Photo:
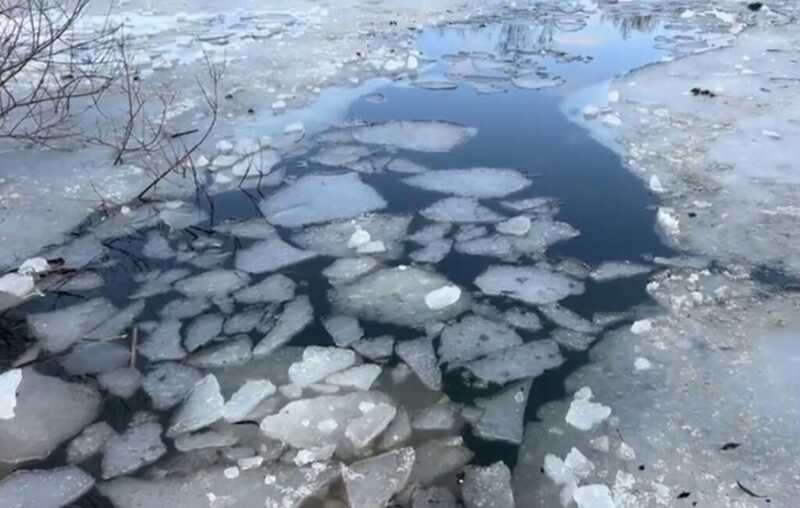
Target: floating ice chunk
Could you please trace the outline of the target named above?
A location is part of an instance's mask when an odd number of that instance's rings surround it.
[[[16,374],[9,374],[5,382],[7,388],[16,384],[16,403],[13,409],[13,417],[9,419],[0,419],[0,463],[15,464],[45,458],[62,443],[76,434],[93,420],[97,414],[100,403],[100,396],[96,390],[86,385],[65,382],[57,378],[39,374],[31,368],[24,368],[21,372],[21,380],[15,384]],[[10,411],[6,405],[6,415]]]
[[[216,226],[215,230],[221,233],[237,237],[244,238],[263,240],[273,237],[277,234],[275,227],[271,225],[262,218],[238,222],[225,222]]]
[[[0,481],[0,505],[6,508],[59,508],[67,505],[80,498],[91,489],[95,482],[91,476],[74,466],[68,466],[45,470],[18,470]]]
[[[323,149],[315,155],[311,157],[312,161],[323,165],[336,167],[341,166],[347,167],[359,160],[368,157],[373,154],[373,150],[362,145],[344,144],[346,145],[337,145]]]
[[[572,447],[570,451],[565,458],[564,461],[565,466],[569,468],[574,474],[577,479],[585,479],[595,470],[595,465],[576,448]]]
[[[577,351],[586,351],[596,339],[596,337],[571,330],[563,329],[558,329],[550,334],[550,338],[568,350]]]
[[[481,198],[492,198],[503,197],[528,187],[532,182],[517,170],[477,167],[466,169],[453,169],[432,171],[406,178],[404,182],[409,185],[431,191],[466,197]]]
[[[297,386],[304,387],[323,380],[331,374],[339,372],[352,366],[356,360],[354,352],[350,350],[332,347],[309,346],[304,350],[302,361],[292,364],[288,371],[289,379]]]
[[[472,460],[474,453],[462,445],[464,440],[460,437],[431,440],[415,447],[416,461],[410,482],[417,483],[422,486],[428,486],[443,475],[457,471]]]
[[[122,508],[160,507],[183,508],[213,508],[225,506],[234,506],[244,508],[297,508],[328,485],[339,476],[339,469],[319,463],[304,467],[281,464],[270,464],[262,468],[241,471],[237,478],[229,478],[224,474],[225,467],[217,466],[199,470],[191,469],[184,475],[171,475],[161,479],[119,478],[99,485],[100,493],[111,501],[114,507]]]
[[[425,296],[425,302],[429,309],[434,310],[440,310],[455,304],[460,300],[462,292],[458,286],[452,285],[447,285],[430,292]]]
[[[403,174],[417,174],[427,172],[428,168],[420,164],[404,159],[394,159],[387,164],[387,170]]]
[[[457,414],[460,408],[457,404],[449,401],[433,404],[423,409],[416,414],[412,420],[411,425],[413,429],[425,431],[452,431],[458,425]]]
[[[361,327],[357,319],[350,316],[338,315],[324,319],[323,326],[333,339],[335,344],[340,347],[347,347],[363,337],[364,331]]]
[[[147,257],[153,259],[165,260],[174,257],[175,253],[165,238],[157,231],[153,230],[153,231],[148,232],[144,246],[142,248],[142,254]]]
[[[102,473],[102,478],[106,480],[131,473],[146,465],[153,463],[166,453],[167,449],[161,439],[162,428],[160,424],[153,422],[147,422],[132,427],[122,434],[113,436],[105,443],[101,465]]]
[[[605,420],[610,416],[611,412],[610,408],[599,403],[591,402],[592,392],[590,388],[584,387],[575,394],[564,420],[575,428],[584,431],[588,431]]]
[[[425,301],[426,296],[432,291],[451,284],[448,280],[438,274],[417,268],[405,266],[377,271],[364,277],[349,286],[337,286],[332,293],[333,306],[341,313],[355,315],[370,320],[420,328],[427,322],[436,321],[443,321],[461,314],[468,306],[471,299],[464,293],[456,303],[441,309],[430,309]]]
[[[294,463],[300,466],[306,465],[314,462],[330,460],[336,450],[336,445],[329,445],[320,447],[302,450],[298,451],[294,459]]]
[[[91,334],[93,330],[101,325],[115,314],[117,310],[106,298],[96,298],[54,311],[29,315],[27,319],[29,328],[46,350],[52,353],[59,353],[66,350],[75,343]]]
[[[303,295],[293,300],[286,305],[276,324],[264,338],[257,344],[253,350],[253,356],[265,356],[287,343],[296,335],[306,328],[313,320],[313,308],[308,297]]]
[[[247,248],[237,251],[235,265],[238,270],[250,273],[261,273],[272,272],[307,260],[316,257],[316,253],[299,249],[285,242],[278,236],[259,242]]]
[[[624,278],[632,277],[649,273],[653,270],[651,267],[645,265],[637,264],[626,261],[612,262],[604,262],[590,273],[590,277],[597,282],[602,282]]]
[[[187,361],[190,365],[201,368],[228,367],[242,365],[248,362],[252,356],[252,341],[248,336],[244,335],[239,337],[211,347],[196,352],[189,357]]]
[[[336,257],[351,257],[358,254],[379,253],[385,253],[383,257],[396,258],[402,253],[402,242],[405,238],[412,216],[377,214],[371,214],[347,221],[339,221],[327,224],[307,227],[301,232],[293,235],[293,241],[298,245],[306,249],[325,255]]]
[[[398,356],[409,366],[424,385],[434,391],[441,391],[442,387],[442,378],[433,345],[433,339],[430,337],[421,337],[415,340],[398,342],[396,349]]]
[[[396,408],[392,405],[387,403],[369,404],[362,404],[358,406],[363,415],[351,421],[347,426],[345,430],[345,435],[357,450],[367,446],[384,431],[394,418],[396,414]]]
[[[652,321],[649,319],[639,320],[634,322],[630,328],[631,332],[637,335],[642,335],[648,333],[652,330]]]
[[[475,405],[483,410],[481,415],[473,424],[473,428],[476,434],[483,439],[505,441],[518,445],[522,443],[524,431],[524,417],[532,380],[525,380],[514,384],[490,398],[476,399]]]
[[[412,496],[412,508],[459,508],[455,497],[447,488],[436,486],[427,488],[416,489]]]
[[[240,439],[231,432],[219,432],[211,430],[191,434],[184,434],[176,438],[174,442],[176,449],[183,452],[187,452],[200,449],[228,447],[236,445]]]
[[[223,296],[231,294],[248,285],[250,281],[250,277],[244,272],[229,270],[219,269],[209,271],[190,277],[181,280],[175,283],[175,289],[189,298],[212,298],[216,296]]]
[[[176,319],[170,319],[165,321],[160,322],[156,328],[150,333],[149,333],[138,347],[139,353],[152,361],[169,360],[180,360],[186,357],[187,353],[182,347],[180,331],[181,327],[181,322]]]
[[[411,474],[414,465],[415,455],[413,448],[406,447],[356,462],[347,466],[342,465],[342,476],[348,499],[350,508],[381,508],[387,505],[391,498],[405,487]]]
[[[401,149],[428,152],[447,152],[473,138],[477,133],[477,129],[444,122],[430,121],[395,121],[386,123],[360,127],[353,130],[353,137],[361,143],[390,146]]]
[[[25,298],[35,292],[35,281],[32,275],[23,275],[16,273],[10,273],[0,277],[0,297],[4,294],[9,295],[7,307],[13,306],[20,302],[19,300]],[[1,301],[0,305],[4,305]]]
[[[542,266],[526,267],[519,267],[507,265],[496,265],[490,267],[476,279],[475,283],[486,295],[505,296],[535,305],[554,303],[568,296],[580,294],[584,292],[584,284]]]
[[[552,454],[547,454],[544,459],[543,469],[546,476],[557,485],[564,486],[577,484],[577,479],[575,476],[573,471],[566,465],[562,459]]]
[[[401,406],[397,409],[395,417],[383,433],[379,443],[379,449],[385,450],[395,448],[404,444],[411,438],[412,432],[409,415],[405,408]]]
[[[504,218],[492,210],[480,204],[477,199],[469,198],[446,198],[431,205],[420,212],[422,216],[432,221],[441,222],[470,223],[475,222],[479,223],[486,222],[499,222]]]
[[[314,398],[294,401],[286,405],[276,414],[265,417],[261,424],[261,430],[268,437],[285,442],[296,448],[305,449],[335,444],[340,452],[354,449],[351,437],[359,442],[377,429],[378,434],[384,430],[394,416],[395,411],[388,398],[379,392],[356,392],[344,395],[326,395]],[[390,412],[392,417],[381,426],[382,420]],[[364,420],[377,407],[382,407],[379,411]],[[331,421],[337,424],[335,429],[325,423]],[[363,413],[361,408],[373,408]],[[355,427],[350,426],[357,421]]]
[[[512,329],[504,324],[492,321],[479,316],[470,315],[458,322],[445,328],[440,337],[439,357],[442,363],[448,363],[452,366],[457,366],[463,363],[510,347],[523,344],[522,338]]]
[[[597,326],[593,322],[583,318],[574,312],[556,303],[539,306],[539,310],[544,314],[547,319],[562,327],[576,332],[588,334],[595,333],[599,331]]]
[[[553,78],[539,75],[537,74],[531,74],[533,75],[522,76],[514,78],[511,81],[513,85],[520,89],[535,90],[540,90],[562,86],[566,82],[563,78],[557,77]]]
[[[122,398],[129,398],[135,394],[140,388],[142,381],[142,376],[138,369],[131,367],[123,367],[100,374],[97,378],[100,385],[112,395]]]
[[[159,410],[169,409],[181,402],[202,377],[201,373],[196,369],[176,363],[166,362],[158,364],[145,375],[142,384],[144,390],[152,400],[154,409]]]
[[[172,229],[178,230],[197,225],[208,220],[208,214],[204,211],[198,208],[191,206],[184,206],[184,207],[173,209],[164,209],[159,212],[159,219]]]
[[[17,391],[22,380],[22,369],[12,369],[0,374],[0,420],[9,420],[15,417],[14,411],[17,404]]]
[[[582,110],[582,114],[585,119],[590,120],[594,119],[598,117],[600,113],[600,109],[596,106],[592,105],[586,105]]]
[[[168,292],[172,289],[172,283],[189,275],[189,270],[185,269],[173,269],[161,272],[157,270],[143,274],[143,276],[134,276],[134,281],[142,283],[137,290],[129,297],[133,299],[144,298]]]
[[[524,311],[515,307],[504,312],[502,316],[503,320],[514,328],[535,332],[542,328],[541,322],[537,314],[533,312]]]
[[[128,364],[130,353],[128,348],[119,343],[111,342],[97,342],[90,344],[86,344],[75,348],[59,362],[66,371],[74,376],[80,376],[88,374],[97,374],[118,368]]]
[[[183,343],[187,351],[192,352],[205,345],[218,337],[222,331],[224,319],[220,314],[204,314],[192,320],[187,326],[185,332],[185,339]]]
[[[170,426],[167,432],[167,437],[174,437],[187,432],[192,432],[211,425],[223,416],[224,400],[220,392],[220,386],[214,374],[209,374],[194,386],[182,405],[172,417]]]
[[[647,358],[641,357],[637,357],[634,362],[634,368],[638,371],[643,371],[652,369],[652,364]]]
[[[609,113],[602,115],[601,120],[607,125],[615,127],[622,125],[622,121],[618,114],[614,113]]]
[[[31,276],[46,274],[50,269],[49,263],[45,258],[39,257],[36,257],[25,260],[17,269],[17,273],[23,275],[29,275]]]
[[[77,464],[100,453],[107,441],[116,434],[112,427],[105,422],[100,421],[87,427],[76,437],[71,441],[67,447],[67,462],[71,464]]]
[[[507,220],[496,225],[496,228],[498,232],[505,234],[517,236],[523,236],[527,235],[531,228],[532,224],[531,219],[528,217],[520,215]]]
[[[573,498],[579,508],[617,508],[611,496],[610,490],[606,485],[599,484],[578,487],[574,493]]]
[[[608,102],[611,103],[615,103],[619,102],[620,96],[619,91],[615,90],[610,90],[608,93]]]
[[[560,366],[564,361],[556,343],[548,338],[513,347],[493,353],[482,359],[475,360],[465,365],[474,375],[483,380],[500,384],[527,377],[537,377],[547,370]]]
[[[469,466],[465,468],[465,474],[462,486],[462,493],[466,508],[516,508],[511,483],[511,473],[508,467],[502,462],[498,461],[492,465],[484,467],[476,466]]]
[[[616,454],[622,460],[628,461],[632,461],[636,459],[636,454],[634,449],[624,441],[619,444]]]
[[[263,303],[281,303],[294,299],[297,284],[283,274],[275,274],[265,278],[260,282],[236,292],[234,296],[237,302],[248,304]]]
[[[384,359],[392,355],[394,348],[394,338],[388,335],[384,335],[374,338],[366,338],[353,343],[350,347],[363,357],[373,360]]]
[[[343,283],[348,283],[374,270],[378,265],[378,261],[370,257],[361,257],[359,258],[354,258],[338,259],[322,271],[323,275],[329,279],[332,284]]]
[[[590,446],[594,449],[601,452],[606,453],[610,452],[610,440],[608,436],[602,436],[590,440]]]
[[[223,418],[229,422],[237,422],[245,419],[262,401],[276,392],[275,386],[269,380],[249,380],[235,392],[229,401],[225,405],[223,409]]]
[[[354,367],[348,369],[331,375],[326,378],[325,382],[330,384],[364,391],[369,390],[382,371],[380,366],[372,364],[367,364]]]
[[[349,218],[385,207],[387,202],[373,189],[363,183],[357,174],[347,173],[338,175],[314,175],[304,176],[260,203],[260,208],[265,217],[272,223],[280,226],[293,227],[339,219]],[[325,195],[328,199],[318,199]]]
[[[421,263],[438,263],[444,259],[450,252],[454,241],[447,239],[439,239],[430,242],[422,248],[411,253],[410,256],[414,261]]]
[[[666,207],[659,207],[657,214],[657,221],[664,231],[669,235],[678,235],[680,232],[680,224],[678,218],[674,213],[674,209]]]

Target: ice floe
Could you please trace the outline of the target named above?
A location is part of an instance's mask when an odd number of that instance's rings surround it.
[[[391,498],[405,487],[411,474],[415,459],[414,448],[406,447],[353,463],[348,466],[342,466],[342,476],[350,508],[379,508],[387,505]]]
[[[492,210],[482,205],[475,198],[457,197],[446,198],[431,205],[420,212],[427,219],[438,222],[459,223],[491,223],[498,222],[504,218]]]
[[[466,363],[465,367],[477,377],[485,381],[500,384],[528,377],[537,377],[545,371],[559,366],[565,361],[560,353],[557,345],[554,341],[546,339],[531,342],[492,353],[483,358]]]
[[[356,358],[354,352],[348,349],[330,347],[310,346],[304,350],[302,361],[294,363],[289,367],[288,374],[292,383],[300,387],[304,387],[323,380],[330,375],[348,368],[355,364]]]
[[[0,374],[0,420],[9,420],[15,417],[15,408],[17,404],[17,391],[22,379],[22,369],[12,369]]]
[[[462,486],[462,494],[466,508],[515,508],[515,503],[511,486],[511,473],[508,467],[502,462],[497,462],[488,466],[469,466],[465,468]]]
[[[468,141],[477,134],[477,129],[444,122],[430,121],[395,121],[387,123],[360,127],[353,130],[353,137],[361,143],[390,146],[395,148],[425,152],[447,152],[459,145]]]
[[[521,190],[529,186],[532,182],[518,171],[510,169],[476,167],[467,169],[453,169],[432,171],[406,178],[404,182],[410,185],[421,188],[426,190],[466,197],[481,198],[494,198],[503,197]]]
[[[535,305],[554,303],[569,296],[584,293],[584,284],[543,266],[523,267],[518,267],[507,265],[496,265],[489,267],[486,271],[476,278],[475,283],[484,293],[497,296],[505,296]]]
[[[420,338],[408,341],[399,342],[396,347],[397,354],[414,372],[423,384],[432,390],[436,391],[440,391],[442,387],[442,378],[433,344],[433,339],[429,337],[420,337]]]
[[[340,347],[347,347],[363,337],[364,331],[356,318],[350,316],[340,315],[334,315],[323,320],[323,326],[333,339],[334,343]]]
[[[458,365],[471,360],[505,349],[523,344],[522,338],[510,327],[502,323],[494,322],[480,316],[468,315],[457,323],[446,327],[440,336],[440,344],[438,352],[441,362]]]
[[[173,415],[166,436],[174,437],[184,433],[196,431],[212,424],[223,417],[224,399],[221,394],[219,382],[213,374],[209,374],[194,385],[182,405]]]
[[[0,481],[0,504],[5,507],[12,508],[58,508],[68,505],[82,496],[94,486],[95,480],[88,474],[73,465],[44,470],[18,470]]]
[[[584,431],[588,431],[608,418],[611,414],[611,409],[599,403],[593,402],[591,400],[593,396],[591,389],[588,387],[583,387],[575,394],[565,418],[566,422],[577,429]]]
[[[532,380],[524,380],[511,385],[492,397],[476,399],[475,404],[482,412],[472,424],[475,434],[484,439],[504,441],[515,444],[520,444],[523,440],[525,411]]]
[[[251,246],[236,252],[235,266],[239,270],[250,273],[260,273],[273,272],[292,265],[303,262],[316,256],[316,253],[300,249],[282,240],[277,235],[269,239],[258,242]]]
[[[261,341],[257,343],[253,351],[253,356],[265,356],[289,342],[292,338],[303,330],[312,322],[314,317],[313,308],[308,297],[304,295],[298,297],[286,304],[282,312],[275,325]]]
[[[122,434],[111,436],[104,445],[101,466],[103,480],[132,473],[144,466],[154,462],[167,453],[167,449],[161,439],[162,429],[161,425],[155,422],[145,422],[132,426]]]

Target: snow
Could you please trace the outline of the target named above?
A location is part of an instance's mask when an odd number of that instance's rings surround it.
[[[17,391],[22,379],[22,369],[12,369],[0,374],[0,420],[9,420],[14,418],[15,414],[14,410],[17,404]]]
[[[475,283],[485,294],[510,297],[534,305],[554,303],[571,295],[577,295],[584,292],[584,284],[542,266],[524,267],[518,267],[507,265],[496,265],[489,267],[486,271],[476,278]]]
[[[309,346],[303,352],[302,361],[294,363],[289,367],[288,375],[292,383],[301,387],[305,387],[323,380],[331,374],[342,371],[354,365],[356,357],[352,350],[331,347]]]
[[[630,330],[633,334],[638,335],[643,335],[648,333],[652,331],[652,320],[648,319],[636,320],[631,326]]]
[[[559,366],[565,361],[559,351],[557,344],[553,340],[544,339],[509,348],[490,354],[484,358],[467,363],[465,367],[480,379],[494,383],[503,384],[511,381],[528,377],[537,377],[545,371]]]
[[[334,306],[340,313],[359,316],[363,319],[419,328],[423,327],[425,323],[436,320],[445,320],[461,314],[469,304],[470,298],[463,294],[459,301],[445,308],[436,310],[429,308],[425,302],[425,297],[432,291],[451,284],[448,280],[438,274],[417,268],[401,266],[383,269],[370,274],[347,286],[338,286],[334,288],[331,299]]]
[[[444,122],[430,121],[395,121],[386,123],[360,127],[353,130],[353,137],[360,143],[390,146],[395,148],[425,152],[447,152],[468,141],[477,134],[477,129]]]
[[[276,388],[270,381],[263,379],[249,380],[237,390],[225,404],[223,408],[223,418],[229,422],[235,422],[243,420],[265,399],[276,392]]]
[[[414,448],[406,447],[353,463],[348,466],[342,466],[342,476],[350,508],[381,508],[387,505],[391,498],[405,487],[411,474],[415,459]]]
[[[26,259],[17,269],[17,273],[23,275],[35,276],[42,275],[48,272],[50,268],[48,261],[44,258],[40,257]]]
[[[464,471],[464,480],[462,486],[462,494],[466,508],[515,508],[515,503],[511,486],[511,473],[508,467],[502,462],[497,462],[488,466],[467,466]]]
[[[626,261],[620,262],[605,262],[590,272],[590,277],[597,282],[602,282],[614,280],[622,278],[632,277],[649,273],[653,270],[651,267],[645,265],[637,264]]]
[[[255,284],[240,290],[233,295],[237,302],[248,304],[265,303],[282,303],[294,299],[297,284],[283,274],[275,274],[267,277]]]
[[[273,224],[288,227],[293,227],[354,217],[364,213],[384,208],[387,204],[376,191],[363,183],[355,172],[336,175],[311,175],[302,177],[260,203],[260,208],[265,217]],[[329,196],[329,199],[317,199],[321,195]]]
[[[396,349],[397,355],[411,368],[422,383],[431,390],[437,391],[441,391],[442,387],[442,377],[439,368],[436,355],[434,351],[433,340],[431,337],[422,337],[413,340],[398,342]]]
[[[305,329],[313,320],[313,310],[308,296],[302,295],[285,305],[283,312],[275,325],[270,331],[255,347],[252,352],[255,357],[268,355],[274,351],[287,343],[296,335]]]
[[[186,327],[184,334],[185,338],[183,344],[187,351],[192,352],[205,345],[213,340],[218,338],[222,331],[224,319],[220,314],[203,314],[193,319]]]
[[[211,298],[217,296],[223,296],[231,294],[248,285],[250,281],[249,276],[244,272],[230,270],[219,269],[212,270],[179,280],[174,285],[175,289],[189,298]]]
[[[522,338],[513,329],[502,323],[494,322],[480,316],[470,315],[460,321],[445,328],[440,337],[439,355],[441,362],[457,366],[466,362],[514,346],[523,344]]]
[[[590,388],[584,387],[575,394],[568,411],[565,417],[565,421],[577,429],[583,431],[588,431],[595,427],[607,419],[611,414],[611,409],[599,403],[591,402],[593,395]]]
[[[105,422],[101,421],[93,424],[87,427],[69,443],[66,450],[67,456],[67,462],[71,464],[78,464],[100,453],[108,440],[116,434],[112,427]]]
[[[225,401],[220,392],[220,386],[216,377],[212,374],[208,374],[193,387],[179,409],[173,414],[167,433],[167,437],[174,437],[184,433],[196,431],[212,424],[222,418]]]
[[[479,168],[438,170],[428,172],[403,179],[406,184],[427,190],[441,193],[474,198],[494,198],[503,197],[526,188],[531,184],[530,180],[523,176],[519,171],[507,169],[477,167]]]
[[[104,480],[132,473],[144,466],[153,463],[166,453],[167,449],[161,439],[162,428],[160,424],[153,422],[147,422],[133,426],[123,433],[111,436],[105,443],[101,465],[102,476]]]
[[[441,310],[457,303],[461,297],[462,291],[458,286],[452,285],[448,285],[432,291],[425,296],[425,302],[429,309],[434,310]]]
[[[247,335],[242,335],[219,344],[200,350],[194,353],[188,358],[187,363],[193,366],[201,368],[213,368],[237,366],[247,363],[252,358],[252,341]]]
[[[386,414],[390,413],[394,417],[394,408],[386,396],[377,392],[368,391],[351,393],[344,395],[325,395],[314,398],[291,401],[276,414],[266,416],[260,426],[261,430],[267,437],[285,442],[298,449],[307,449],[336,444],[338,454],[353,449],[352,436],[358,438],[375,432],[379,433],[390,423],[391,418],[383,423]],[[361,419],[366,416],[361,407],[382,408],[373,416],[382,418],[373,418],[367,421]],[[334,428],[326,423],[332,421],[338,425]]]
[[[657,222],[668,235],[678,235],[680,232],[680,223],[672,208],[666,207],[659,207],[657,214]]]
[[[610,492],[607,486],[600,484],[589,485],[578,487],[573,496],[578,508],[616,508]]]
[[[634,362],[634,368],[638,371],[643,371],[652,369],[653,367],[652,363],[646,358],[642,357],[637,357]]]
[[[45,470],[18,470],[0,481],[0,505],[9,508],[59,508],[67,505],[80,498],[92,488],[95,482],[91,476],[74,466],[68,466]]]
[[[250,273],[261,273],[272,272],[316,257],[316,253],[305,251],[287,243],[277,236],[258,242],[247,248],[239,250],[236,254],[235,265],[238,270]]]
[[[347,347],[363,337],[364,331],[361,327],[357,319],[350,316],[340,315],[335,315],[327,318],[323,321],[323,325],[326,330],[332,337],[335,344],[340,347]]]
[[[324,381],[329,384],[365,391],[369,390],[382,371],[380,366],[372,364],[367,364],[354,367],[348,369],[328,376]]]
[[[523,380],[508,387],[501,392],[489,398],[479,398],[475,400],[475,405],[483,411],[476,421],[472,423],[474,431],[477,436],[487,440],[504,441],[518,445],[522,443],[525,411],[531,386],[532,380]]]
[[[491,223],[501,221],[503,217],[492,210],[482,205],[475,198],[457,197],[451,197],[439,201],[420,211],[421,215],[430,220],[438,222],[459,223]]]
[[[191,367],[171,362],[163,362],[156,365],[146,373],[142,382],[142,387],[152,401],[154,409],[159,410],[169,409],[180,403],[202,377],[200,371]]]
[[[95,419],[100,406],[100,396],[95,389],[87,385],[66,382],[58,378],[42,375],[30,368],[23,368],[21,375],[21,382],[18,384],[14,417],[10,419],[0,419],[0,462],[14,465],[27,461],[46,458],[61,444],[75,435]]]

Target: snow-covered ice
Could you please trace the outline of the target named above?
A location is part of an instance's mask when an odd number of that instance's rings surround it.
[[[583,387],[575,394],[565,418],[565,421],[577,429],[584,431],[588,431],[607,419],[611,414],[611,408],[596,402],[591,401],[593,395],[590,387]]]

